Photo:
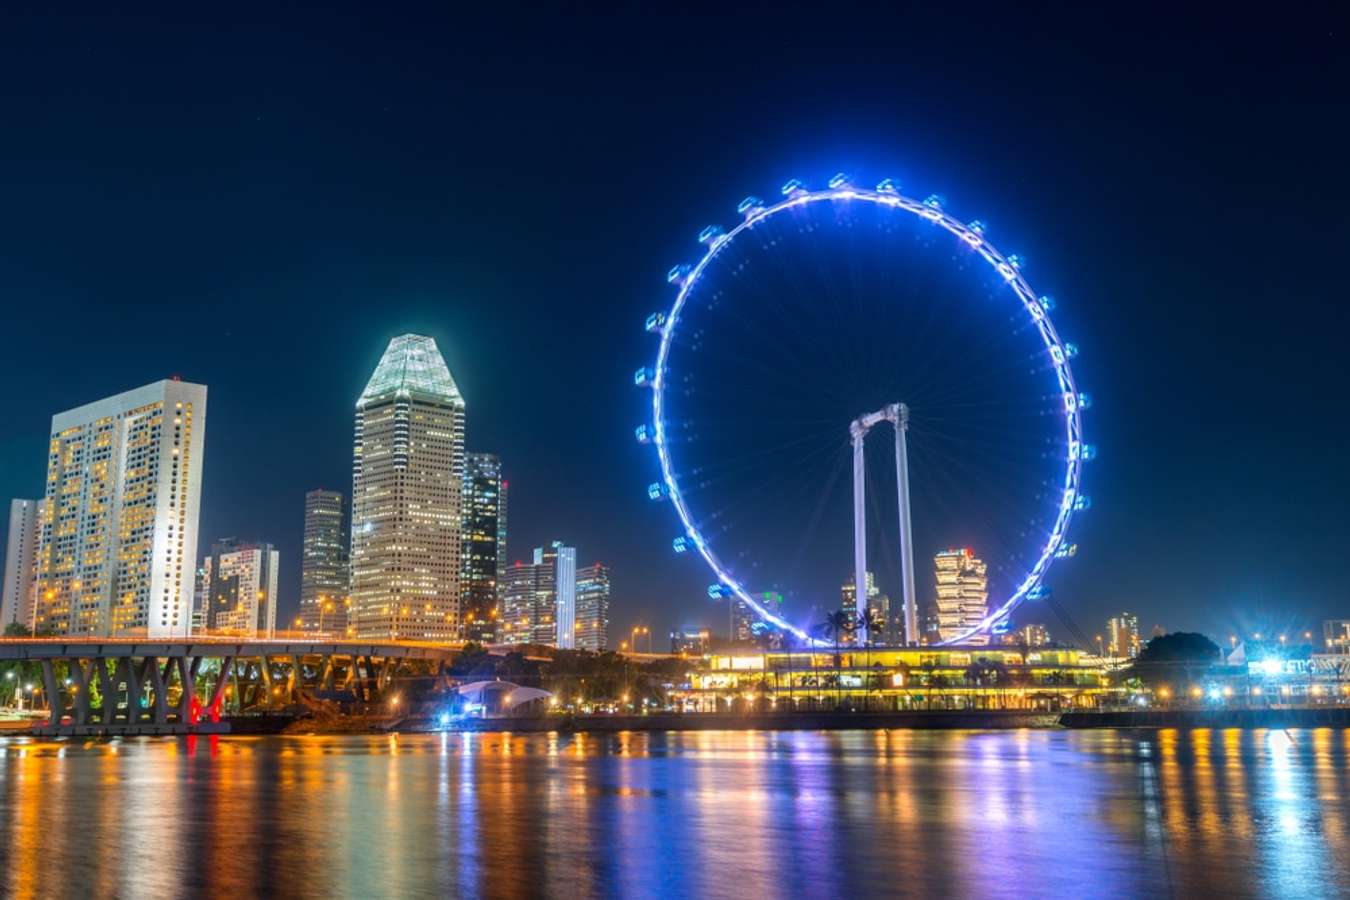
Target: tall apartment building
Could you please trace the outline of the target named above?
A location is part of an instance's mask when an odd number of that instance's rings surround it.
[[[950,640],[979,624],[987,613],[988,588],[986,563],[974,557],[971,548],[942,550],[935,557],[938,628],[940,640]],[[978,635],[967,641],[972,644],[986,644],[988,636]]]
[[[349,566],[344,527],[344,496],[336,491],[314,490],[306,493],[302,546],[300,608],[301,628],[306,631],[340,638],[348,635],[350,599]]]
[[[1002,644],[1009,646],[1025,646],[1029,648],[1041,647],[1047,645],[1050,641],[1049,631],[1044,625],[1036,623],[1030,623],[1015,630],[1002,635]]]
[[[202,566],[209,574],[209,594],[208,627],[213,631],[249,637],[272,637],[276,630],[279,553],[271,544],[243,542],[231,538],[213,543],[211,555]]]
[[[464,401],[432,337],[409,334],[392,339],[356,404],[352,502],[351,589],[356,635],[362,638],[389,638],[443,642],[455,640],[460,634],[460,602]]]
[[[464,639],[481,643],[496,642],[504,590],[506,569],[507,481],[503,478],[500,460],[496,455],[487,453],[466,453],[465,460],[462,539],[461,614]]]
[[[608,567],[601,562],[576,569],[575,584],[576,623],[575,632],[575,648],[597,652],[606,650],[611,590]]]
[[[16,499],[11,501],[3,582],[3,592],[0,596],[0,631],[15,623],[31,628],[33,611],[33,587],[38,541],[40,501]]]
[[[190,634],[206,412],[206,386],[166,379],[55,415],[52,421],[45,498],[36,555],[36,627],[70,635],[180,637]]]
[[[1118,658],[1132,658],[1138,655],[1141,648],[1141,641],[1137,616],[1126,612],[1107,620],[1107,651],[1110,656]]]
[[[517,562],[507,569],[501,636],[502,642],[517,644],[533,643],[569,649],[576,647],[576,590],[577,574],[575,549],[556,541],[545,547],[535,548],[532,564]]]

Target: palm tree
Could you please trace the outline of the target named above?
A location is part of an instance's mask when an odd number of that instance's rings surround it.
[[[837,702],[837,706],[842,705],[842,694],[839,674],[841,666],[840,643],[841,636],[846,633],[851,633],[856,627],[856,621],[853,615],[842,609],[835,612],[829,613],[821,626],[822,631],[831,636],[834,648],[834,660]]]

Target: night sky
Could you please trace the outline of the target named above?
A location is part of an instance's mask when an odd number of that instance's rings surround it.
[[[1136,610],[1145,629],[1300,629],[1350,612],[1345,565],[1350,556],[1350,366],[1346,355],[1350,48],[1342,15],[1329,6],[1185,19],[1055,9],[986,16],[969,7],[940,12],[767,11],[734,19],[513,16],[509,22],[468,21],[446,12],[249,12],[232,21],[120,16],[35,18],[9,13],[0,30],[0,369],[9,402],[0,438],[0,497],[39,496],[51,414],[173,374],[210,386],[200,547],[225,535],[273,541],[282,548],[282,616],[297,605],[303,492],[319,486],[350,492],[353,404],[391,335],[411,330],[435,336],[466,399],[468,449],[500,452],[510,481],[510,557],[557,536],[614,568],[614,641],[635,621],[667,628],[726,618],[702,593],[710,578],[695,559],[671,555],[674,512],[644,499],[653,458],[631,438],[647,399],[630,382],[655,349],[642,319],[671,300],[665,270],[696,255],[695,235],[708,222],[732,223],[741,196],[773,192],[790,176],[820,185],[837,170],[898,179],[913,193],[943,192],[956,215],[995,222],[996,244],[1029,257],[1033,284],[1059,297],[1058,326],[1084,349],[1075,372],[1097,401],[1086,425],[1100,452],[1085,481],[1095,505],[1073,531],[1081,552],[1050,576],[1056,595],[1089,635],[1119,609]]]

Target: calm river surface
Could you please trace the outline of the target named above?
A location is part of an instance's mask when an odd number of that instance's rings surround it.
[[[109,743],[0,741],[0,892],[13,896],[521,896],[728,896],[746,899],[788,896],[1315,896],[1350,895],[1350,730],[702,732],[598,735],[451,734],[386,737],[288,737],[126,741]]]

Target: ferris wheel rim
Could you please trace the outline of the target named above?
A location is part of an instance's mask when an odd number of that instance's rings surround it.
[[[1015,256],[1005,256],[983,235],[983,227],[976,222],[964,223],[947,213],[936,200],[918,201],[891,189],[870,190],[847,185],[834,186],[834,179],[828,189],[811,191],[790,182],[781,201],[768,206],[750,198],[741,204],[745,219],[725,233],[710,226],[699,239],[707,239],[708,249],[696,264],[681,273],[679,290],[660,328],[661,339],[651,380],[653,435],[665,490],[680,519],[687,536],[722,585],[764,620],[814,646],[825,643],[767,610],[723,564],[695,522],[675,476],[664,413],[666,367],[682,309],[709,265],[743,233],[781,213],[820,202],[861,201],[912,214],[947,231],[983,258],[1013,290],[1033,322],[1051,360],[1059,384],[1067,454],[1059,509],[1050,534],[1030,570],[1010,596],[985,615],[980,623],[947,640],[939,641],[936,646],[958,645],[977,635],[988,634],[997,624],[1006,620],[1042,582],[1065,539],[1079,499],[1084,452],[1081,399],[1069,361],[1072,356],[1053,325],[1048,310],[1026,279]],[[682,267],[672,270],[673,280]]]

